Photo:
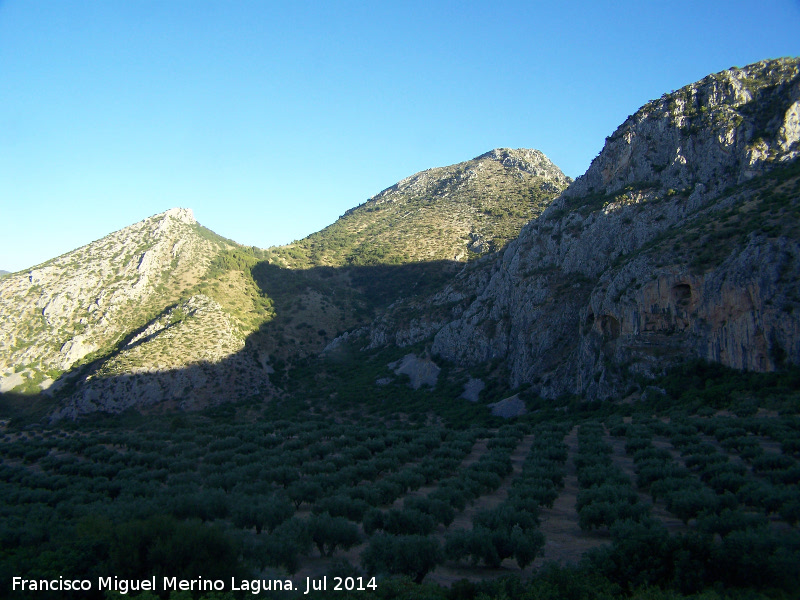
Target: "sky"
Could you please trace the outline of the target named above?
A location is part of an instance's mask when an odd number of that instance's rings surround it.
[[[555,2],[525,1],[307,1],[113,0],[0,0],[0,270],[23,270],[174,206],[192,208],[199,223],[242,244],[268,247],[298,240],[334,222],[341,214],[403,178],[424,169],[466,161],[496,147],[539,148],[571,178],[582,174],[618,125],[648,101],[712,73],[764,59],[800,55],[800,0]]]

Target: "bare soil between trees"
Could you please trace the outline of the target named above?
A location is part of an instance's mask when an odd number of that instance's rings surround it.
[[[563,489],[550,508],[542,507],[540,514],[540,530],[545,537],[544,552],[529,567],[521,570],[512,558],[506,559],[498,569],[449,561],[438,566],[426,576],[425,581],[448,586],[461,579],[477,581],[510,574],[529,576],[546,564],[552,562],[564,565],[578,563],[586,552],[612,543],[607,528],[587,532],[580,528],[576,504],[579,488],[574,458],[578,451],[577,426],[563,438],[568,450]],[[457,514],[449,527],[440,526],[433,534],[443,545],[448,531],[471,528],[474,516],[480,511],[495,508],[506,500],[513,481],[522,471],[522,467],[530,451],[534,438],[532,433],[523,437],[510,455],[513,470],[495,491],[480,497]],[[690,529],[678,518],[667,511],[662,500],[654,504],[650,495],[636,486],[636,475],[633,459],[625,452],[625,440],[606,434],[603,440],[612,447],[612,461],[629,477],[641,500],[652,507],[652,516],[660,520],[671,534],[686,532]],[[347,551],[338,551],[331,559],[314,555],[305,560],[302,567],[294,576],[300,580],[325,574],[335,561],[344,559],[352,565],[361,565],[360,556],[367,547],[367,541]],[[458,469],[463,469],[476,462],[488,451],[488,439],[478,439]],[[384,509],[402,509],[406,497],[426,496],[435,490],[438,484],[434,483],[404,494]],[[678,462],[682,462],[679,452],[665,438],[657,438],[653,440],[655,446],[668,449]]]

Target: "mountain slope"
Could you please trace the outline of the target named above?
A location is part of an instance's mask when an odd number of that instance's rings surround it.
[[[443,291],[413,308],[414,320],[386,315],[371,327],[371,346],[406,340],[413,329],[433,336],[432,352],[466,366],[499,359],[506,368],[505,376],[512,387],[526,383],[548,398],[571,392],[593,398],[617,396],[636,384],[638,376],[652,376],[673,363],[697,356],[738,368],[768,370],[787,362],[800,363],[800,315],[796,283],[800,278],[797,157],[800,152],[800,79],[797,59],[782,59],[718,73],[645,105],[612,135],[591,168],[522,231],[501,256],[468,268]],[[434,304],[434,318],[422,307]]]
[[[295,243],[265,250],[266,259],[252,268],[253,277],[275,302],[276,317],[255,336],[267,353],[285,362],[322,351],[339,333],[365,325],[402,298],[417,297],[441,288],[467,261],[500,248],[515,236],[529,219],[539,214],[571,181],[540,151],[524,149],[496,149],[469,161],[446,167],[430,169],[406,178],[341,216],[334,224]]]
[[[198,406],[259,394],[269,397],[278,393],[269,379],[273,363],[280,367],[321,350],[337,333],[365,324],[400,297],[419,294],[444,284],[458,264],[453,258],[467,259],[468,246],[483,253],[516,235],[529,214],[538,214],[569,181],[541,152],[529,150],[497,150],[460,165],[426,171],[406,179],[348,213],[329,228],[295,244],[265,251],[241,246],[198,225],[188,209],[171,209],[27,271],[4,278],[0,286],[0,316],[9,324],[0,343],[0,391],[33,393],[45,389],[60,400],[59,417],[101,410],[118,412],[132,406]]]
[[[83,406],[82,411],[99,408],[121,410],[129,406],[148,404],[184,396],[186,390],[203,387],[202,377],[195,375],[189,383],[175,373],[190,366],[214,365],[241,352],[246,336],[272,315],[252,281],[245,280],[236,272],[226,271],[210,282],[207,276],[219,259],[238,247],[198,225],[189,209],[170,209],[32,269],[6,277],[0,283],[0,317],[5,324],[0,342],[0,385],[3,392],[14,390],[30,393],[49,388],[50,393],[71,394],[68,406]],[[135,390],[142,375],[147,373],[147,389]],[[123,394],[122,381],[131,389]]]
[[[294,244],[272,249],[279,264],[296,267],[390,264],[443,260],[458,261],[499,249],[516,236],[527,221],[539,215],[554,197],[566,188],[570,180],[539,150],[502,148],[490,151],[472,160],[447,167],[430,169],[411,176],[384,190],[361,205],[348,211],[332,225]]]
[[[0,370],[18,368],[55,373],[65,371],[89,354],[108,348],[133,327],[146,322],[148,314],[175,300],[189,283],[198,277],[209,254],[207,241],[189,245],[184,241],[195,222],[190,212],[177,209],[143,221],[27,271],[5,278],[0,286],[0,310],[4,323],[4,335],[0,343]],[[171,265],[168,272],[163,268],[165,264]]]
[[[718,73],[645,105],[621,125],[585,174],[558,195],[569,180],[538,151],[498,149],[462,164],[421,172],[381,192],[322,231],[287,246],[263,250],[243,247],[201,228],[183,208],[168,211],[23,273],[0,280],[0,318],[9,323],[0,342],[1,389],[32,392],[49,386],[62,401],[59,416],[150,405],[192,407],[252,396],[274,398],[296,360],[365,336],[356,347],[421,344],[434,354],[464,366],[490,370],[512,387],[528,384],[544,398],[574,393],[591,399],[615,397],[640,388],[645,380],[688,358],[703,358],[741,369],[769,370],[800,362],[800,162],[800,60],[780,59]],[[314,379],[302,388],[314,392]]]

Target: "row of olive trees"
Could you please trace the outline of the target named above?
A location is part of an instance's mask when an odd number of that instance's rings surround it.
[[[567,448],[563,441],[566,428],[540,426],[535,431],[529,454],[524,463],[520,475],[514,478],[506,500],[494,509],[481,511],[474,517],[471,530],[463,529],[449,532],[446,539],[445,554],[448,559],[459,561],[467,559],[473,564],[480,562],[489,567],[497,567],[507,558],[514,557],[519,567],[525,569],[544,548],[544,537],[538,528],[540,506],[551,506],[558,494],[558,489],[563,487],[564,465],[567,458]]]
[[[641,520],[649,515],[650,506],[639,501],[639,497],[630,480],[611,459],[612,447],[603,440],[604,428],[599,422],[586,422],[580,426],[578,434],[579,445],[577,454],[574,459],[580,489],[576,501],[580,527],[585,530],[611,526],[616,522],[622,520]]]
[[[420,583],[424,576],[447,558],[452,558],[454,541],[460,534],[448,534],[447,546],[443,546],[433,534],[438,526],[448,527],[458,512],[463,511],[467,504],[497,489],[504,478],[512,472],[510,454],[517,446],[525,431],[516,427],[503,427],[487,441],[487,451],[476,461],[463,469],[449,468],[449,476],[439,481],[435,489],[426,496],[409,496],[404,501],[402,509],[370,510],[364,517],[363,525],[366,533],[371,534],[368,547],[362,555],[362,565],[370,575],[378,573],[408,575]],[[522,556],[524,547],[515,531],[514,540]],[[490,554],[494,552],[492,539],[486,538],[485,546]],[[488,523],[482,523],[480,527],[485,529]],[[488,513],[483,518],[491,519]],[[504,535],[498,531],[496,537]],[[490,433],[482,432],[485,437]]]

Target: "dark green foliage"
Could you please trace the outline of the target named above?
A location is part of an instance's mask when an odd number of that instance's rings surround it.
[[[659,522],[652,520],[645,520],[640,522],[620,521],[611,528],[613,546],[607,550],[597,550],[590,553],[587,558],[592,567],[627,589],[632,590],[645,585],[664,585],[669,583],[672,575],[669,554],[670,536]]]
[[[583,488],[601,485],[601,484],[624,485],[629,484],[629,479],[617,469],[610,465],[601,465],[599,466],[589,466],[581,469],[578,478],[579,485]]]
[[[286,489],[286,494],[290,500],[294,503],[295,508],[299,509],[301,504],[304,502],[311,504],[324,496],[324,489],[320,481],[310,478],[308,479],[296,480],[289,484]]]
[[[603,428],[597,423],[590,422],[582,425],[579,431],[579,452],[574,460],[581,489],[578,494],[576,505],[581,529],[588,530],[604,527],[610,527],[619,520],[631,520],[640,521],[650,514],[650,506],[639,502],[639,496],[632,487],[629,478],[610,460],[611,448],[602,438]],[[633,438],[634,442],[626,445],[627,450],[639,452],[651,445],[648,438]]]
[[[307,527],[312,540],[317,547],[321,555],[331,556],[337,548],[348,549],[361,542],[361,536],[355,524],[342,517],[333,517],[327,513],[311,515]]]
[[[537,481],[533,483],[522,483],[515,485],[509,495],[508,503],[518,509],[530,512],[534,514],[538,514],[538,507],[543,507],[552,508],[554,502],[558,496],[559,492],[549,479]]]
[[[349,497],[343,494],[337,494],[322,498],[315,503],[313,511],[317,513],[327,512],[333,516],[341,516],[356,522],[360,522],[370,507],[364,500]]]
[[[731,407],[732,402],[743,393],[757,399],[761,406],[782,409],[793,407],[793,411],[797,410],[796,401],[793,405],[790,400],[796,390],[800,389],[800,367],[792,366],[773,373],[755,373],[731,369],[719,364],[702,361],[692,361],[673,369],[666,377],[657,382],[658,386],[664,388],[667,392],[664,402],[673,405],[701,407],[712,407],[717,410]]]
[[[640,520],[649,514],[649,506],[640,503],[637,494],[629,487],[617,485],[601,485],[579,491],[576,506],[579,513],[579,524],[582,529],[591,529],[613,525],[616,521],[625,519]]]
[[[698,516],[701,512],[708,511],[712,512],[717,510],[719,506],[718,496],[712,491],[706,488],[700,488],[698,489],[682,489],[665,494],[665,502],[668,510],[674,514],[686,524],[689,520]]]
[[[541,551],[544,545],[544,537],[538,530],[538,507],[530,504],[527,509],[521,508],[509,500],[494,509],[479,511],[473,519],[473,528],[469,530],[456,530],[448,533],[445,548],[445,555],[452,560],[461,560],[468,557],[473,564],[481,562],[490,567],[498,567],[504,559],[514,556],[521,569],[527,566]]]
[[[779,509],[779,513],[782,519],[793,526],[797,526],[800,521],[800,499],[795,496],[786,498]]]
[[[538,518],[536,513],[518,510],[512,506],[505,503],[492,510],[479,511],[473,519],[474,526],[483,527],[492,530],[510,530],[516,526],[520,527],[524,530],[530,530],[538,527]]]
[[[497,537],[493,536],[493,532],[484,528],[474,528],[470,530],[458,530],[448,533],[444,552],[448,559],[459,561],[469,556],[472,565],[482,562],[489,567],[498,567],[504,558],[511,556],[510,541],[499,531]],[[498,546],[505,552],[501,557]]]
[[[515,523],[511,528],[491,529],[481,525],[476,525],[470,530],[457,530],[448,533],[444,552],[448,559],[459,561],[468,558],[473,565],[481,562],[486,566],[495,568],[499,567],[504,559],[514,556],[520,568],[524,568],[540,553],[544,546],[544,537],[536,528],[526,529]]]
[[[684,415],[663,421],[647,412],[634,411],[632,422],[620,427],[612,406],[602,418],[622,435],[635,465],[639,493],[619,469],[600,422],[584,422],[586,413],[597,419],[597,408],[555,421],[523,421],[518,425],[460,430],[396,420],[389,425],[360,412],[358,426],[278,403],[266,408],[263,419],[239,419],[235,410],[222,416],[186,414],[181,421],[129,418],[123,426],[102,420],[102,428],[82,423],[62,432],[39,430],[4,436],[0,453],[0,574],[46,575],[55,571],[95,577],[109,573],[109,559],[133,552],[137,563],[155,560],[140,550],[118,549],[115,536],[132,522],[148,532],[146,547],[167,548],[179,564],[182,550],[176,535],[203,541],[202,532],[221,536],[235,553],[224,569],[247,573],[267,568],[293,574],[315,554],[332,555],[359,542],[357,522],[363,519],[369,549],[362,563],[374,573],[404,573],[416,580],[445,558],[437,544],[426,567],[416,551],[389,557],[385,548],[397,550],[410,531],[430,532],[452,522],[457,511],[503,483],[510,483],[506,500],[495,509],[477,513],[471,529],[446,533],[445,553],[453,560],[494,567],[527,566],[542,550],[544,541],[537,525],[537,514],[557,498],[564,480],[567,451],[562,439],[577,420],[580,426],[578,453],[573,455],[580,484],[579,515],[584,527],[609,529],[613,546],[595,553],[581,568],[540,572],[519,588],[510,584],[473,584],[473,594],[516,590],[518,597],[566,597],[585,589],[579,579],[596,582],[596,597],[624,588],[635,599],[644,585],[659,599],[718,586],[743,586],[744,577],[728,569],[760,573],[752,585],[794,590],[791,566],[797,559],[796,523],[800,517],[795,473],[797,459],[778,450],[800,432],[795,417],[701,417]],[[689,533],[663,537],[647,517],[648,505],[637,498],[646,490],[689,523]],[[402,588],[444,599],[467,588],[404,587],[380,581],[374,598]],[[510,455],[526,434],[532,434],[532,447],[519,472],[512,473]],[[482,436],[492,448],[465,469],[460,464]],[[755,442],[771,444],[747,464],[739,460]],[[167,519],[159,543],[152,532],[154,519]],[[405,495],[420,485],[432,486],[427,495]],[[385,504],[405,496],[401,511]],[[737,552],[760,552],[764,555],[737,557]],[[341,563],[342,572],[357,572]]]
[[[446,527],[450,525],[455,517],[455,512],[452,506],[448,503],[443,501],[428,497],[411,496],[404,499],[404,508],[407,510],[413,510],[430,515],[437,523],[441,523]]]
[[[436,539],[430,537],[411,535],[394,535],[379,533],[371,537],[369,547],[362,553],[362,564],[368,573],[406,574],[412,577],[419,584],[427,573],[443,561],[444,557],[440,545]]]
[[[294,514],[294,509],[288,500],[280,495],[273,495],[266,497],[242,497],[233,510],[232,520],[237,527],[247,528],[254,527],[257,533],[261,533],[262,529],[271,533],[275,528]]]
[[[142,579],[155,575],[159,577],[168,575],[183,578],[195,577],[197,573],[207,573],[210,578],[223,577],[236,572],[238,551],[233,542],[219,529],[194,521],[182,522],[162,515],[145,519],[116,524],[113,528],[98,521],[91,524],[86,520],[79,531],[96,549],[108,545],[107,572],[117,575],[121,578]],[[110,539],[103,540],[103,536],[110,534]]]
[[[366,533],[370,534],[377,530],[382,530],[391,534],[428,535],[435,529],[436,521],[431,515],[412,508],[400,510],[392,509],[385,512],[374,509],[370,510],[364,517],[363,526]]]
[[[300,566],[300,555],[308,553],[312,543],[311,536],[306,522],[293,517],[277,527],[273,533],[263,537],[256,542],[256,550],[257,560],[264,566],[282,567],[290,573],[296,572]]]
[[[733,510],[725,508],[716,514],[704,514],[698,518],[697,530],[712,534],[717,534],[723,537],[734,531],[767,527],[767,521],[763,515],[744,512],[736,509]]]

